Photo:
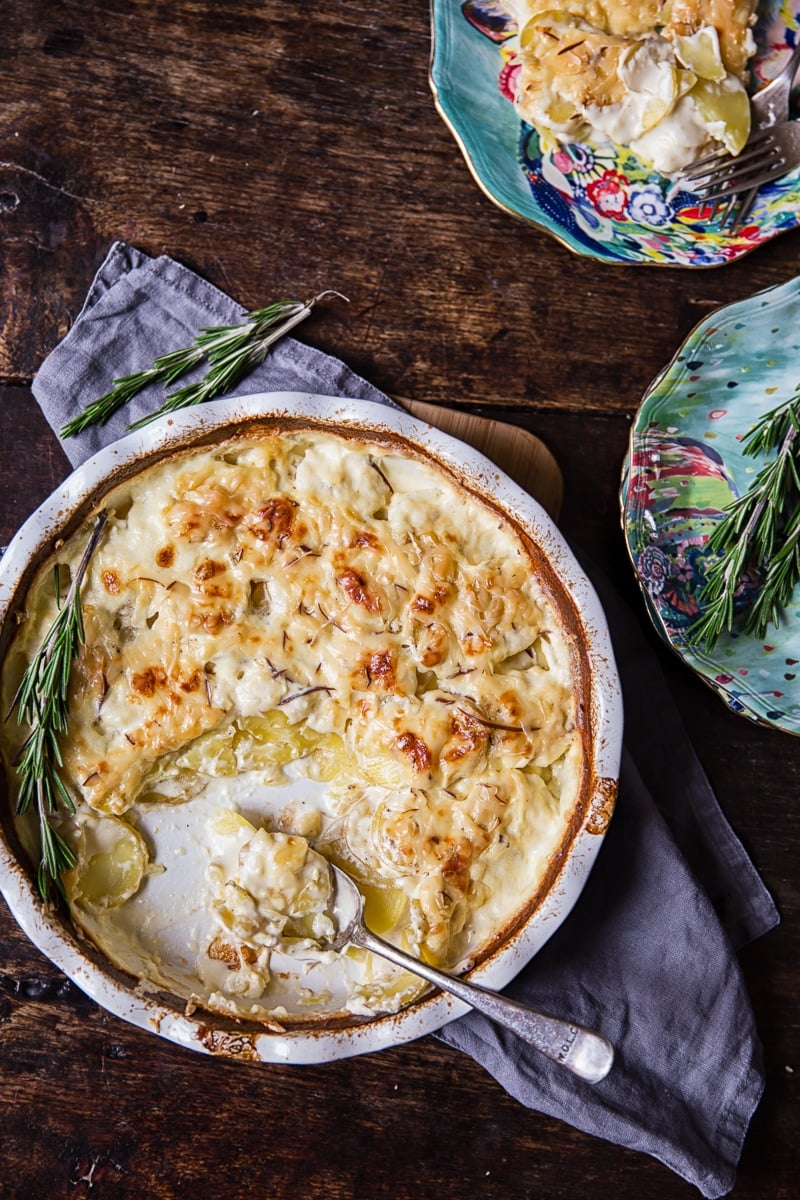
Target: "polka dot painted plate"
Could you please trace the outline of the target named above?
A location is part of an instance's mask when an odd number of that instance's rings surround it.
[[[747,490],[765,460],[741,454],[741,441],[757,418],[793,395],[800,383],[800,282],[800,278],[720,309],[695,328],[672,362],[648,389],[635,419],[621,489],[622,520],[629,553],[651,617],[661,636],[721,697],[731,709],[757,722],[800,734],[800,586],[794,594],[779,628],[771,626],[766,639],[734,634],[722,636],[711,653],[692,643],[687,630],[699,613],[698,590],[708,559],[706,544],[727,503]],[[743,606],[753,599],[757,580],[744,582],[738,602]]]
[[[645,166],[630,151],[614,145],[546,144],[531,127],[519,121],[511,102],[515,67],[505,44],[516,30],[500,0],[432,0],[433,47],[430,80],[438,110],[456,139],[479,186],[501,209],[550,233],[574,252],[605,262],[694,268],[718,266],[734,260],[800,223],[800,168],[762,190],[748,223],[733,235],[721,234],[710,221],[710,209],[689,192]],[[758,48],[752,71],[754,87],[775,76],[800,32],[800,10],[794,0],[760,0],[755,36]]]

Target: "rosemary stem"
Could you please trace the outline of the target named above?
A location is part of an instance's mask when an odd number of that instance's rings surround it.
[[[62,759],[58,739],[68,728],[69,683],[72,663],[85,637],[80,595],[80,590],[89,562],[107,523],[107,513],[104,509],[97,517],[78,566],[74,572],[64,601],[23,676],[6,719],[16,708],[18,724],[30,727],[15,764],[20,780],[16,809],[19,816],[24,814],[34,805],[37,814],[40,848],[40,860],[37,877],[40,894],[45,901],[49,900],[51,886],[60,887],[60,872],[75,864],[73,851],[50,822],[61,806],[74,812],[73,799],[60,774]]]
[[[700,613],[688,631],[693,642],[704,642],[708,652],[723,632],[734,630],[739,591],[748,572],[761,574],[758,590],[742,622],[742,631],[763,638],[770,622],[778,623],[780,611],[788,603],[793,590],[800,579],[800,556],[797,552],[798,508],[800,501],[800,473],[798,459],[800,386],[792,397],[761,417],[743,443],[742,452],[747,455],[776,453],[759,471],[749,491],[732,502],[706,544],[708,552],[720,556],[711,563],[698,594]]]
[[[98,514],[77,568],[72,576],[70,584],[64,603],[65,608],[74,605],[81,587],[90,560],[104,531],[108,518],[108,512],[104,509]],[[79,618],[82,630],[82,619],[78,613]]]
[[[263,362],[272,346],[307,317],[320,301],[330,296],[348,299],[337,292],[327,289],[305,301],[285,300],[248,312],[243,322],[237,325],[206,327],[197,333],[190,346],[163,354],[146,369],[114,380],[111,389],[62,427],[61,436],[70,437],[95,424],[102,424],[148,385],[159,383],[169,387],[190,370],[205,360],[210,368],[201,380],[168,394],[160,408],[129,426],[133,431],[140,428],[164,413],[203,402],[225,393],[252,367]]]

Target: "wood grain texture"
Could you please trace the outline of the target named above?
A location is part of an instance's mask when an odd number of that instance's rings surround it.
[[[687,272],[600,264],[575,256],[541,232],[506,217],[479,192],[433,104],[428,84],[428,0],[405,0],[370,12],[362,0],[283,6],[272,0],[253,5],[177,0],[173,3],[5,0],[0,43],[5,70],[0,81],[0,192],[8,198],[0,215],[3,292],[0,302],[0,377],[25,382],[78,312],[91,276],[114,238],[128,239],[150,253],[167,252],[196,268],[250,307],[283,294],[304,296],[332,286],[350,296],[350,305],[316,315],[303,336],[339,354],[385,390],[434,403],[499,405],[576,412],[628,411],[695,323],[718,305],[790,276],[796,260],[796,237],[784,238],[724,270]]]
[[[1,0],[0,22],[0,543],[67,473],[67,462],[27,388],[41,360],[72,325],[98,264],[116,238],[184,261],[248,306],[335,286],[351,303],[322,308],[302,328],[303,339],[334,353],[392,395],[521,426],[543,440],[564,473],[561,528],[612,576],[625,600],[642,611],[620,533],[616,489],[632,416],[643,392],[696,322],[720,305],[789,279],[798,269],[798,234],[787,235],[735,264],[711,272],[612,267],[578,258],[541,232],[508,219],[479,192],[434,107],[428,83],[428,0],[401,0],[375,9],[358,0],[243,3],[239,0]],[[660,1164],[523,1109],[474,1063],[430,1038],[374,1056],[307,1069],[241,1067],[200,1057],[121,1023],[99,1009],[35,950],[0,902],[0,1193],[5,1200],[63,1197],[180,1198],[194,1192],[238,1200],[428,1200],[566,1200],[594,1198],[692,1200],[698,1193]],[[796,740],[737,719],[647,632],[723,807],[778,901],[783,925],[741,955],[764,1046],[768,1086],[745,1146],[733,1200],[790,1200],[796,1193],[800,899],[797,882],[800,757]]]

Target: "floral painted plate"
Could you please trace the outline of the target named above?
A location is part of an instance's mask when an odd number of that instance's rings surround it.
[[[546,146],[532,128],[519,120],[511,103],[514,67],[503,47],[516,28],[499,0],[432,0],[433,50],[430,77],[437,108],[451,130],[481,188],[500,208],[549,232],[573,251],[605,262],[687,267],[711,267],[733,261],[772,238],[800,224],[800,168],[762,190],[747,225],[729,236],[709,223],[710,209],[688,191],[677,189],[672,181],[644,166],[629,150],[612,145],[596,146],[580,143]],[[755,33],[758,49],[753,65],[754,87],[775,76],[800,30],[800,9],[788,0],[761,0]]]
[[[766,639],[734,633],[720,638],[711,654],[692,642],[687,631],[700,612],[696,594],[709,559],[706,543],[728,502],[748,489],[765,459],[742,455],[741,442],[754,422],[763,414],[792,396],[800,386],[800,277],[719,310],[695,328],[670,365],[651,385],[635,418],[621,489],[622,520],[629,553],[652,620],[664,640],[714,689],[731,709],[757,722],[800,734],[800,586],[796,589],[779,628],[771,626]],[[753,579],[744,584],[739,599],[743,605],[752,600],[758,581]]]

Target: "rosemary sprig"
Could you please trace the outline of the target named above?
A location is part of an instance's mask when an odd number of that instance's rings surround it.
[[[340,296],[339,292],[325,291],[306,301],[284,300],[249,312],[242,324],[208,327],[200,330],[190,346],[157,357],[147,369],[115,379],[110,390],[87,406],[82,413],[65,424],[61,430],[61,437],[71,437],[96,424],[104,424],[120,408],[150,384],[159,383],[168,388],[193,367],[204,361],[208,361],[209,369],[202,379],[168,394],[164,403],[158,410],[134,423],[129,428],[138,429],[165,413],[204,402],[226,392],[245,374],[265,359],[272,346],[308,316],[320,301],[329,296]]]
[[[168,387],[193,366],[202,361],[203,353],[198,349],[189,348],[168,353],[153,360],[152,366],[146,370],[115,379],[111,389],[86,407],[83,412],[66,423],[61,430],[61,437],[72,437],[94,424],[105,424],[116,411],[151,383],[162,383]]]
[[[18,723],[28,725],[30,730],[15,764],[20,780],[16,811],[21,815],[34,806],[37,812],[41,853],[37,876],[39,891],[45,902],[51,898],[51,884],[61,891],[60,872],[74,866],[76,861],[73,851],[51,824],[51,818],[61,806],[74,813],[74,802],[60,774],[62,762],[58,739],[68,728],[68,692],[72,662],[85,638],[80,589],[92,554],[105,528],[107,514],[104,510],[98,516],[85,550],[56,617],[24,674],[6,719],[16,710]],[[57,565],[54,572],[57,601],[60,602],[59,569]]]
[[[707,541],[708,552],[719,556],[712,561],[698,596],[702,612],[690,629],[692,640],[710,651],[723,632],[733,631],[736,619],[736,595],[749,570],[760,571],[759,591],[740,622],[742,632],[763,638],[771,621],[777,625],[800,577],[800,404],[800,385],[792,397],[762,416],[750,431],[741,448],[745,455],[762,455],[778,450],[774,457],[760,469],[750,489],[727,507],[725,516]]]

